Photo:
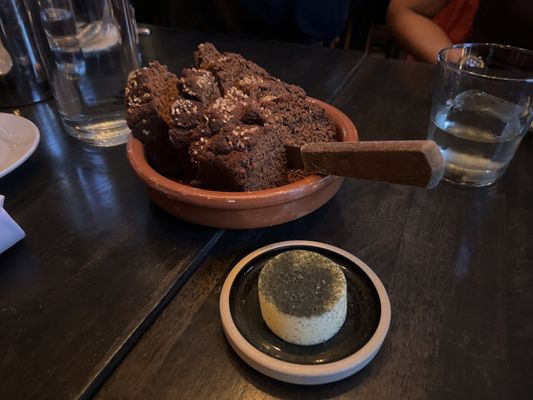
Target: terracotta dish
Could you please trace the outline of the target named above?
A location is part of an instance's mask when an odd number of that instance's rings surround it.
[[[189,222],[212,227],[232,229],[247,229],[273,226],[295,220],[308,214],[322,206],[334,196],[345,178],[334,176],[326,176],[312,175],[290,184],[270,189],[248,192],[225,192],[201,189],[182,184],[161,175],[152,168],[146,159],[142,142],[130,135],[127,145],[127,153],[129,161],[135,173],[146,185],[151,199],[162,208],[171,214]],[[310,98],[310,100],[320,105],[336,122],[339,141],[358,141],[357,130],[349,118],[338,109],[322,101]]]

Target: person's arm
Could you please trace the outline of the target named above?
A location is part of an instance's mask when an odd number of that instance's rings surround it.
[[[447,0],[391,0],[387,12],[387,25],[389,30],[392,34],[399,45],[417,60],[432,63],[436,63],[436,58],[437,54],[442,48],[450,46],[452,43],[444,31],[436,24],[432,20],[447,4]]]

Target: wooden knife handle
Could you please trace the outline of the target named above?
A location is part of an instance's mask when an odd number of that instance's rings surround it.
[[[319,173],[371,180],[433,188],[439,183],[444,173],[445,163],[440,151],[435,142],[426,140],[418,140],[414,141],[384,141],[312,143],[304,145],[301,149],[302,157],[306,169]]]

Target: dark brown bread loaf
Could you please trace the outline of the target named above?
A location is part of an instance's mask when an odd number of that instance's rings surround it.
[[[218,84],[213,74],[206,70],[194,68],[187,68],[182,70],[180,79],[179,80],[179,87],[182,95],[187,98],[201,102],[204,105],[208,105],[218,98],[220,95]]]
[[[287,84],[272,76],[265,70],[261,67],[238,54],[226,52],[221,54],[211,43],[204,43],[199,45],[194,57],[197,67],[209,71],[215,76],[222,94],[226,94],[231,88],[236,87],[246,94],[255,99],[259,99],[267,95],[277,96],[283,94],[293,94],[303,98],[307,95],[303,89],[295,85]]]
[[[172,119],[168,133],[170,140],[177,152],[177,156],[183,172],[184,178],[188,180],[195,179],[196,169],[191,162],[189,155],[189,147],[191,143],[198,140],[202,137],[207,137],[211,135],[211,131],[207,123],[203,104],[201,102],[187,99],[179,96],[173,103],[170,108],[170,112]]]
[[[204,117],[204,107],[202,103],[194,100],[190,100],[180,96],[175,99],[170,105],[171,125],[181,128],[193,128],[197,126]]]
[[[226,52],[221,54],[211,43],[204,43],[199,46],[194,56],[197,67],[203,69],[210,71],[215,77],[218,83],[222,95],[225,95],[231,88],[235,87],[238,81],[247,76],[257,76],[269,78],[271,77],[266,70],[238,54]]]
[[[287,84],[276,78],[253,75],[247,75],[236,82],[235,87],[236,87],[253,99],[258,101],[267,100],[280,96],[290,94],[303,98],[305,98],[306,94],[304,90],[297,86]]]
[[[241,121],[249,100],[248,96],[236,88],[231,88],[224,96],[217,99],[207,108],[205,116],[206,115],[211,131],[215,133],[228,124],[234,124]]]
[[[149,63],[149,67],[144,67],[130,73],[125,90],[125,99],[127,107],[127,123],[131,130],[133,135],[143,142],[148,159],[161,174],[171,177],[179,176],[181,168],[176,157],[176,151],[171,144],[168,134],[168,130],[171,123],[170,106],[178,94],[178,78],[168,71],[167,67],[156,61]]]
[[[197,177],[203,186],[216,190],[235,191],[249,191],[265,189],[281,185],[287,182],[286,159],[282,142],[270,129],[258,126],[240,125],[230,125],[221,129],[219,133],[209,138],[202,138],[191,145],[190,150],[191,157],[198,169]]]
[[[292,145],[301,146],[307,143],[336,141],[336,131],[335,122],[325,112],[320,106],[296,95],[289,94],[269,99],[260,103],[261,107],[266,111],[268,125],[275,125],[279,135],[285,145]]]
[[[212,43],[206,42],[198,45],[197,50],[193,54],[196,67],[205,70],[209,70],[209,66],[214,63],[217,59],[221,57],[222,55],[215,47]]]
[[[306,171],[286,169],[285,145],[302,145],[306,143],[334,141],[336,134],[335,123],[321,107],[307,100],[305,91],[298,86],[287,84],[272,76],[259,66],[237,54],[219,52],[210,42],[199,45],[194,57],[197,68],[185,68],[178,79],[163,66],[156,62],[131,74],[126,89],[126,97],[128,108],[128,123],[134,135],[143,141],[149,160],[161,174],[171,177],[176,177],[208,189],[235,191],[261,190],[285,184],[304,177]]]

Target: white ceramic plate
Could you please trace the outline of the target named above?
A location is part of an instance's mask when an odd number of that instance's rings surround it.
[[[27,160],[35,150],[39,142],[40,136],[38,128],[30,121],[22,117],[6,113],[0,113],[0,178],[6,175],[15,169]]]
[[[237,263],[228,276],[222,288],[219,305],[223,329],[230,344],[239,356],[252,367],[264,374],[278,380],[296,384],[313,385],[338,381],[355,373],[364,367],[372,360],[379,350],[389,329],[391,314],[390,303],[385,288],[374,272],[363,262],[353,255],[339,248],[323,243],[308,241],[287,241],[270,245],[254,251]],[[256,292],[257,277],[266,260],[285,250],[304,249],[319,252],[335,260],[341,267],[347,279],[348,289],[348,310],[345,324],[333,338],[322,344],[314,346],[296,346],[283,341],[270,332],[260,317],[260,312]]]

